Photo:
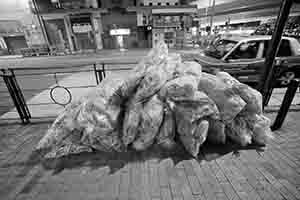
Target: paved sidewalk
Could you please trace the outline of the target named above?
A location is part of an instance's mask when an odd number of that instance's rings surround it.
[[[251,146],[242,149],[236,146],[226,145],[217,147],[207,145],[202,148],[199,158],[191,158],[179,145],[175,152],[166,152],[156,148],[139,153],[134,152],[120,153],[105,153],[101,152],[87,153],[71,156],[56,160],[43,160],[40,153],[34,152],[34,148],[48,128],[49,124],[41,124],[6,126],[1,126],[0,133],[0,199],[7,200],[120,200],[213,200],[221,199],[233,200],[295,200],[300,199],[300,160],[299,113],[289,113],[286,122],[280,131],[275,132],[275,137],[265,149]],[[273,119],[275,115],[267,115]]]

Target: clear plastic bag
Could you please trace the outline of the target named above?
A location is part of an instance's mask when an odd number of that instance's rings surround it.
[[[172,110],[168,107],[170,106],[165,105],[164,112],[163,121],[161,126],[159,130],[159,133],[156,138],[157,143],[164,148],[169,150],[173,148],[175,144],[174,138],[175,138],[176,129],[175,124],[175,119]]]
[[[225,124],[222,121],[209,118],[208,120],[209,124],[209,126],[207,140],[208,141],[215,144],[225,144],[226,140],[225,128]]]
[[[180,120],[177,125],[180,127],[178,131],[179,133],[179,137],[183,145],[188,152],[196,158],[199,153],[199,148],[205,141],[207,137],[207,134],[209,125],[208,121],[204,120],[191,123],[185,120]],[[183,125],[186,128],[182,128]]]
[[[142,107],[141,116],[141,120],[138,129],[138,133],[136,138],[133,143],[133,148],[140,151],[145,149],[152,145],[159,131],[159,129],[162,123],[164,110],[163,109],[163,104],[157,97],[157,95],[154,95],[149,101],[145,103],[143,109]]]
[[[271,123],[269,119],[263,115],[261,114],[253,114],[251,115],[247,113],[243,113],[243,116],[247,123],[248,127],[252,130],[253,134],[252,138],[253,142],[257,143],[258,144],[264,145],[268,143],[268,141],[274,138],[270,128]]]
[[[232,88],[226,84],[225,84],[215,76],[207,73],[202,73],[202,76],[199,82],[198,89],[206,93],[208,97],[209,97],[214,101],[218,108],[220,113],[221,119],[225,123],[230,123],[237,115],[239,113],[242,111],[246,104],[244,100],[232,90]]]
[[[246,103],[246,105],[244,109],[245,112],[261,114],[262,112],[262,96],[260,92],[254,89],[247,85],[241,83],[233,77],[232,76],[225,72],[219,72],[215,75],[218,77],[225,83],[232,86],[233,91],[241,97]]]
[[[244,117],[238,116],[230,123],[226,124],[226,128],[225,130],[226,136],[230,138],[235,142],[241,145],[242,146],[246,146],[249,144],[251,144],[252,140],[253,133],[249,127]]]
[[[192,75],[200,79],[202,74],[202,67],[199,63],[192,61],[186,61],[182,63],[181,62],[178,66],[177,64],[176,72],[179,76],[186,75]]]

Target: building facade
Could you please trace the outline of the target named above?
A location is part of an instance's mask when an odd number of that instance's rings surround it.
[[[148,48],[160,39],[165,39],[172,48],[176,43],[177,31],[184,31],[185,27],[188,23],[191,13],[196,13],[196,6],[191,5],[182,5],[182,1],[176,0],[33,0],[31,5],[33,13],[37,14],[41,19],[43,28],[44,28],[49,45],[59,51],[78,52],[93,51],[102,49],[123,48]]]
[[[0,20],[0,55],[16,54],[20,54],[21,49],[28,47],[23,27],[21,23],[19,21],[15,20]]]

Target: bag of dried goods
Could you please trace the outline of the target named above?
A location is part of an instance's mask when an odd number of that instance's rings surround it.
[[[241,145],[242,146],[246,146],[249,144],[251,144],[253,133],[248,126],[248,125],[245,119],[241,116],[237,116],[231,123],[226,124],[225,132],[226,136],[230,138],[235,142]]]
[[[219,72],[215,75],[218,77],[225,83],[231,85],[234,92],[240,96],[246,103],[246,105],[243,111],[245,112],[261,114],[262,112],[262,96],[260,92],[254,89],[249,86],[242,83],[241,83],[233,77],[227,73],[225,72]]]
[[[154,95],[149,101],[145,103],[142,109],[141,114],[141,118],[140,123],[138,129],[138,133],[136,138],[133,143],[133,148],[140,151],[145,149],[152,145],[159,131],[163,118],[163,104],[157,97],[157,95]]]
[[[188,76],[181,76],[172,80],[168,81],[161,89],[159,93],[159,98],[163,100],[169,99],[174,101],[178,101],[188,99],[194,96],[194,94],[197,90],[198,81],[197,78],[191,75],[186,75]]]
[[[159,91],[168,80],[169,78],[168,74],[165,73],[164,68],[164,66],[167,64],[164,62],[157,66],[150,66],[147,71],[146,75],[144,77],[141,81],[133,98],[137,103],[142,103],[147,101],[152,96]]]
[[[250,115],[250,114],[243,113],[243,116],[245,120],[247,123],[248,127],[252,130],[253,134],[252,139],[255,143],[263,145],[267,144],[269,140],[273,138],[273,135],[270,128],[270,123],[271,125],[270,119],[261,114],[254,114]]]
[[[225,128],[225,124],[222,121],[214,119],[208,118],[209,126],[207,140],[208,141],[215,144],[225,144],[226,140]]]
[[[43,138],[41,139],[36,147],[36,149],[41,149],[52,148],[55,146],[60,144],[63,140],[71,135],[72,131],[79,128],[78,127],[75,118],[76,118],[78,114],[81,107],[79,101],[76,101],[66,107],[64,111],[56,118],[54,122],[51,126],[47,131]]]
[[[193,96],[187,98],[174,101],[174,105],[173,109],[175,114],[176,126],[179,137],[188,152],[189,151],[194,157],[198,154],[199,148],[205,141],[207,137],[208,127],[208,121],[202,119],[210,117],[215,119],[219,119],[219,113],[217,108],[213,101],[209,99],[209,97],[204,93],[199,91],[195,91]]]
[[[157,144],[158,144],[164,148],[170,150],[175,146],[175,141],[174,141],[176,130],[175,123],[175,119],[173,113],[167,104],[166,106],[165,104],[164,110],[163,121],[159,130],[159,132],[156,138]]]
[[[46,134],[40,141],[36,149],[51,148],[56,148],[58,147],[74,135],[74,130],[80,130],[83,137],[90,136],[90,138],[95,138],[95,135],[108,138],[113,137],[113,142],[111,148],[119,146],[121,142],[117,140],[114,136],[119,123],[119,116],[121,109],[120,107],[121,101],[110,101],[110,98],[114,95],[116,90],[125,82],[120,79],[105,79],[100,85],[89,92],[77,101],[73,102],[60,114]],[[93,133],[94,137],[91,137],[91,133]],[[81,141],[81,137],[77,140]]]
[[[185,148],[189,153],[195,157],[199,154],[199,148],[205,141],[207,137],[207,134],[209,125],[208,121],[204,120],[199,121],[192,123],[184,119],[177,122],[178,126],[183,126],[186,128],[179,128],[178,132],[180,140]],[[184,129],[184,132],[179,131]]]
[[[122,141],[125,146],[127,146],[134,141],[138,134],[138,130],[141,120],[142,104],[138,103],[139,104],[129,104],[126,109],[124,118],[123,122]]]
[[[202,66],[198,63],[194,61],[186,61],[182,63],[181,62],[178,66],[177,64],[176,72],[179,76],[184,75],[192,75],[198,77],[196,78],[201,78],[202,70]]]
[[[150,51],[147,55],[147,56],[142,59],[133,70],[133,73],[145,73],[149,66],[153,66],[160,65],[161,63],[166,61],[168,56],[168,48],[164,41],[160,40]]]
[[[211,98],[216,104],[219,110],[222,122],[229,123],[236,117],[236,115],[242,111],[246,104],[244,100],[238,95],[233,91],[234,90],[215,76],[207,73],[203,72],[199,82],[198,89],[199,90],[205,92],[209,98]]]
[[[218,119],[220,118],[218,109],[214,102],[204,93],[199,91],[196,91],[193,95],[188,98],[179,100],[173,101],[175,104],[175,109],[177,113],[180,112],[182,113],[182,117],[186,118],[193,122],[205,117],[210,117],[214,119]]]

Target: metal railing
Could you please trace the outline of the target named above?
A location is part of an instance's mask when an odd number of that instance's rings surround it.
[[[21,120],[22,124],[30,123],[32,119],[54,118],[58,115],[34,117],[31,113],[31,108],[37,106],[46,106],[54,104],[64,107],[72,101],[72,94],[70,90],[78,88],[78,89],[95,87],[100,84],[107,75],[108,72],[117,72],[131,70],[130,65],[136,65],[136,62],[118,63],[111,62],[101,63],[92,63],[84,65],[74,66],[64,66],[48,68],[20,68],[0,69],[0,76],[2,80],[0,79],[0,85],[6,86],[7,92],[0,88],[0,99],[8,99],[6,100],[7,109],[3,111],[1,111],[1,104],[0,109],[1,114],[13,108],[15,108],[19,118],[0,118],[0,120]],[[299,80],[295,79],[288,86],[281,104],[276,118],[271,128],[275,130],[279,129],[282,125],[291,105],[299,86]],[[73,74],[81,73],[85,73],[90,71],[95,80],[94,84],[74,85],[67,86],[60,84],[60,81]],[[42,92],[43,91],[49,91],[50,102],[27,102],[25,101]],[[68,95],[68,100],[65,102],[58,101],[53,95],[54,91],[59,88],[65,90]],[[26,84],[19,84],[29,79],[31,83],[30,87],[26,87]],[[272,95],[273,87],[270,91],[270,96]],[[267,106],[269,99],[268,99],[264,106]],[[12,101],[12,105],[7,102]],[[3,81],[4,84],[1,84],[1,81]],[[40,82],[44,80],[44,83]]]
[[[70,103],[73,98],[70,90],[75,89],[92,88],[100,84],[110,71],[120,71],[129,70],[138,63],[135,62],[103,62],[99,63],[91,63],[83,65],[73,66],[62,66],[47,68],[33,68],[35,67],[17,68],[1,69],[0,74],[1,80],[0,85],[5,85],[6,89],[2,87],[0,90],[0,99],[2,99],[0,107],[2,107],[0,115],[5,113],[13,108],[15,108],[19,118],[0,118],[0,120],[21,120],[22,124],[30,123],[30,119],[54,118],[57,116],[42,116],[38,117],[32,116],[32,107],[41,106],[45,106],[53,104],[56,104],[63,107]],[[95,82],[91,84],[70,85],[66,86],[60,83],[62,79],[78,73],[88,73],[95,78]],[[43,91],[49,92],[49,97],[50,101],[46,102],[25,102],[29,99],[42,92]],[[65,102],[61,102],[55,98],[53,94],[58,89],[63,89],[67,94],[68,98]],[[2,80],[4,84],[1,84]]]

